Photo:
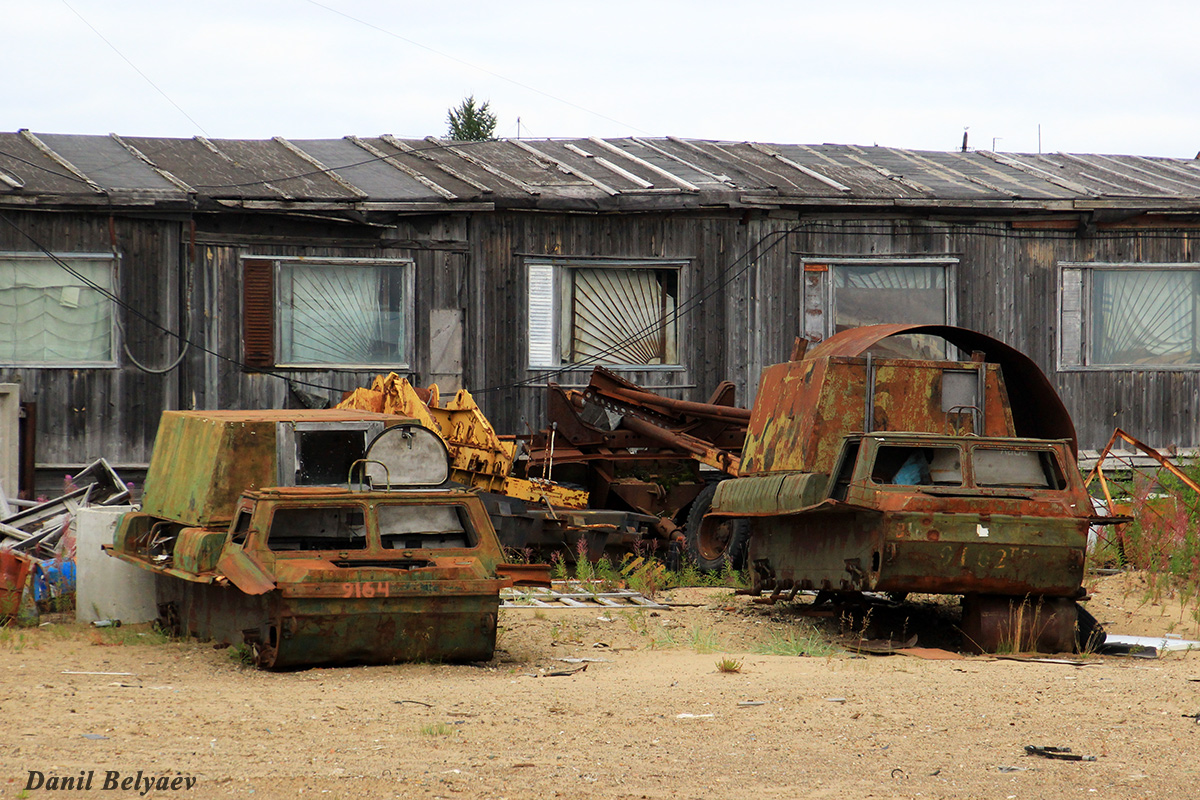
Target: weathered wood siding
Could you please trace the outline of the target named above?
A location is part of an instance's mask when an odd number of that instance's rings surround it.
[[[142,372],[127,357],[124,346],[146,367],[157,368],[170,364],[179,353],[179,342],[126,308],[115,309],[123,331],[116,332],[116,366],[111,368],[54,368],[0,367],[0,380],[20,383],[22,400],[37,402],[37,462],[42,465],[79,465],[103,456],[116,466],[148,462],[161,410],[177,405],[177,372],[158,375]],[[45,248],[56,253],[86,252],[118,254],[117,293],[128,305],[169,331],[179,331],[181,236],[180,222],[131,218],[121,215],[95,214],[6,212],[7,218]],[[9,226],[0,226],[0,251],[37,252],[37,246]]]
[[[126,333],[118,337],[118,366],[104,369],[2,369],[0,379],[22,382],[24,397],[39,402],[38,463],[76,465],[102,455],[118,465],[148,462],[160,412],[167,408],[270,408],[297,404],[287,379],[305,382],[299,388],[331,400],[372,380],[376,371],[294,369],[259,375],[242,367],[241,259],[248,255],[411,259],[415,263],[414,331],[416,352],[408,375],[420,386],[439,379],[444,389],[471,388],[500,433],[521,433],[545,423],[545,380],[527,366],[527,260],[531,257],[577,257],[677,261],[686,263],[680,289],[679,369],[620,370],[628,379],[673,396],[704,401],[722,379],[736,382],[739,403],[751,403],[762,367],[786,359],[804,326],[804,257],[955,257],[955,323],[999,338],[1035,358],[1059,389],[1073,415],[1083,448],[1099,448],[1118,425],[1158,446],[1200,446],[1200,369],[1060,371],[1056,362],[1058,272],[1061,261],[1196,262],[1200,255],[1186,232],[1110,228],[1084,231],[1014,229],[1006,219],[956,221],[836,214],[800,218],[786,212],[704,209],[635,213],[579,213],[514,210],[404,217],[391,227],[236,213],[197,216],[194,248],[189,220],[113,217],[103,214],[24,212],[9,216],[53,252],[109,252],[116,241],[121,298],[169,330],[187,332],[195,343],[178,369],[159,376],[138,370],[121,349],[124,343],[145,366],[163,367],[179,354],[179,342],[125,310],[118,312]],[[0,228],[0,250],[29,251],[32,246],[10,228]],[[564,386],[586,382],[586,369],[557,377]]]
[[[498,213],[473,215],[470,228],[471,289],[468,293],[468,329],[473,331],[467,354],[467,382],[499,431],[514,433],[539,428],[545,421],[545,378],[546,370],[527,368],[527,293],[525,264],[531,256],[677,260],[687,263],[681,280],[679,346],[681,368],[617,369],[623,377],[670,396],[704,401],[722,379],[736,381],[742,401],[748,400],[747,388],[756,384],[765,354],[769,364],[787,357],[796,331],[798,304],[787,302],[781,292],[797,298],[797,278],[788,267],[787,249],[778,233],[786,229],[787,222],[761,217],[749,221],[742,213],[708,211],[695,213],[605,214]],[[565,386],[586,384],[590,369],[585,367],[550,378]],[[777,245],[757,259],[765,238]],[[780,329],[771,331],[760,323],[768,315]]]
[[[357,226],[310,223],[295,227],[284,224],[268,229],[260,223],[240,229],[229,220],[222,220],[219,229],[208,227],[198,233],[197,286],[192,305],[205,321],[204,339],[210,352],[196,354],[189,360],[184,383],[187,408],[277,408],[295,406],[298,401],[292,394],[288,383],[295,380],[297,388],[333,402],[340,401],[343,393],[369,384],[381,370],[273,369],[267,374],[245,369],[242,362],[242,258],[246,256],[292,256],[412,260],[415,267],[413,321],[415,352],[410,370],[396,370],[424,384],[431,371],[431,319],[434,311],[454,311],[465,307],[466,245],[461,218],[447,217],[403,222],[395,229],[385,231]]]

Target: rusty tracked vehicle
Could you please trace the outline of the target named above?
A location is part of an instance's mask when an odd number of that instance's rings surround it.
[[[716,549],[739,537],[747,537],[754,593],[789,594],[815,589],[830,597],[865,591],[963,594],[965,647],[988,652],[1006,648],[1070,651],[1097,635],[1092,618],[1080,606],[1088,525],[1114,518],[1096,518],[1077,466],[1075,431],[1063,404],[1037,366],[1023,354],[988,336],[950,326],[878,325],[849,330],[764,371],[742,453],[740,476],[720,483],[699,535]],[[970,361],[928,361],[874,356],[874,348],[889,336],[935,336],[971,355]]]
[[[155,573],[160,623],[175,633],[251,646],[257,666],[279,668],[331,663],[386,663],[411,660],[486,661],[493,656],[500,588],[518,583],[550,584],[546,566],[505,564],[501,547],[483,505],[474,494],[446,487],[450,459],[439,436],[410,420],[389,415],[341,411],[165,412],[147,478],[142,510],[123,517],[109,554]]]

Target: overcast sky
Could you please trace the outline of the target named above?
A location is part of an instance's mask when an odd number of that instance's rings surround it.
[[[1055,151],[1195,157],[1200,149],[1200,2],[1090,2],[856,1],[842,2],[605,0],[600,2],[329,0],[0,0],[0,27],[6,64],[0,130],[57,133],[233,138],[445,135],[447,110],[468,94],[489,102],[499,118],[498,136],[521,137],[656,136],[809,144],[825,142],[938,150],[957,149],[968,126],[971,148],[1038,153]]]

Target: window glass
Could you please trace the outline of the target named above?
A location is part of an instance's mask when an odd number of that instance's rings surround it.
[[[834,315],[834,332],[867,325],[890,323],[947,324],[946,267],[939,265],[854,265],[834,264],[833,269]],[[910,336],[888,337],[873,350],[877,355],[908,358],[924,358],[941,359],[946,357],[946,343],[938,337]]]
[[[1065,481],[1057,460],[1052,453],[1045,451],[975,448],[972,456],[975,484],[981,487],[1008,487],[1061,489],[1065,487]]]
[[[648,266],[530,263],[527,276],[528,364],[533,367],[567,364],[601,364],[621,366],[675,365],[679,363],[678,325],[675,317],[678,305],[680,277],[678,265]]]
[[[911,445],[883,445],[878,448],[871,475],[872,482],[887,485],[929,485],[962,486],[962,459],[960,449],[953,447],[923,447]]]
[[[363,507],[357,505],[291,508],[275,509],[268,537],[268,547],[274,551],[353,550],[366,549],[366,533]]]
[[[236,544],[241,545],[245,544],[250,527],[253,509],[251,508],[239,508],[237,512],[231,527],[232,535],[232,541]]]
[[[564,303],[564,313],[569,316],[563,329],[570,332],[563,340],[563,360],[568,363],[582,362],[629,365],[656,365],[676,363],[676,322],[677,274],[676,270],[576,268],[570,270],[569,305]]]
[[[1171,365],[1200,363],[1200,344],[1196,322],[1198,293],[1200,289],[1200,270],[1119,270],[1091,269],[1091,344],[1090,363],[1097,365]]]
[[[0,253],[0,320],[0,362],[12,364],[82,364],[113,361],[113,301],[102,291],[113,292],[113,260],[108,258],[86,258],[62,256],[70,271],[51,258]]]
[[[475,534],[464,521],[465,517],[458,506],[446,505],[379,504],[376,509],[382,548],[387,549],[428,549],[473,547],[477,543]]]
[[[305,262],[279,261],[278,286],[280,363],[292,364],[395,365],[407,362],[409,351],[405,328],[405,317],[409,303],[406,286],[406,264],[360,265],[320,264]]]

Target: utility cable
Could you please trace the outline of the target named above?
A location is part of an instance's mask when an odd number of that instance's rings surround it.
[[[73,13],[154,89],[204,134],[208,136],[207,131],[143,72],[110,41],[72,6],[66,0],[62,0],[63,4]]]
[[[153,327],[177,339],[184,344],[193,346],[198,350],[225,362],[254,373],[263,374],[293,383],[331,392],[346,393],[346,389],[300,380],[275,371],[252,367],[237,359],[220,353],[201,344],[185,338],[178,333],[167,328],[120,298],[116,294],[91,280],[73,268],[64,260],[44,246],[30,234],[10,220],[6,214],[0,212],[0,220],[26,239],[36,248],[69,274],[110,300],[118,306],[135,315]]]

